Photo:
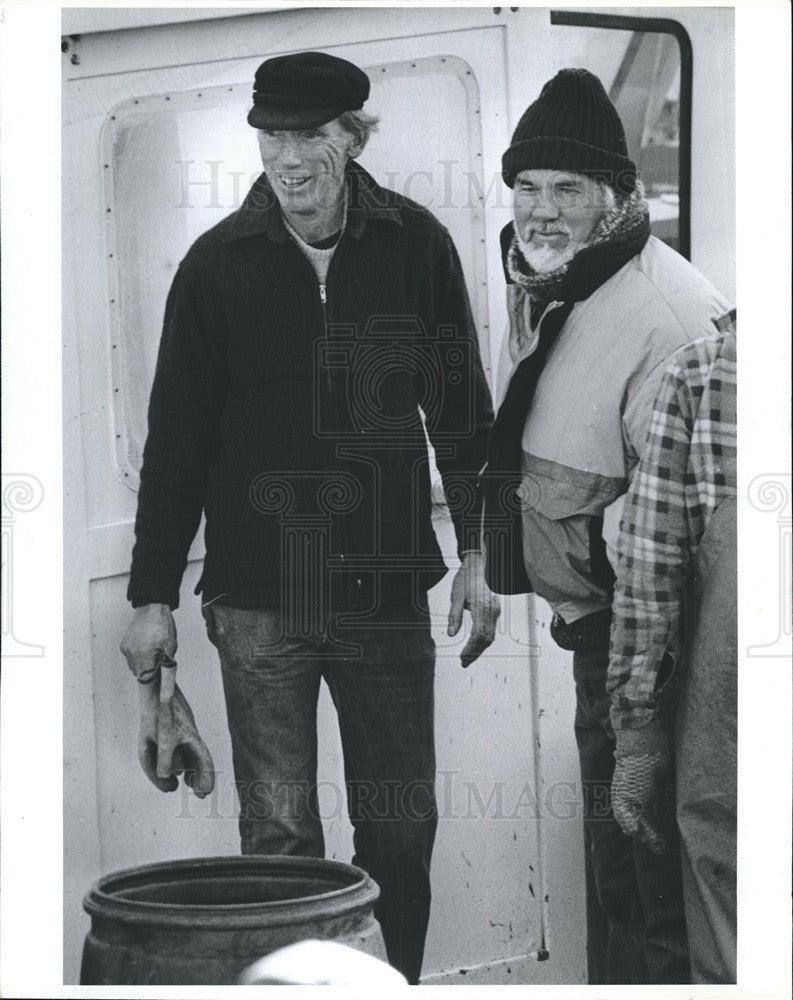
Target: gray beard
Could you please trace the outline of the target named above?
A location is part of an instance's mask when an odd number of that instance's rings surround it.
[[[519,249],[530,268],[538,274],[549,274],[567,265],[580,250],[590,245],[596,240],[596,236],[604,222],[615,209],[617,205],[613,191],[609,187],[604,187],[604,198],[603,213],[587,239],[577,243],[571,243],[563,250],[557,251],[547,246],[536,248],[531,246],[524,241],[516,225],[514,229]]]
[[[562,250],[556,250],[547,246],[536,248],[524,241],[516,227],[515,234],[520,251],[530,268],[539,274],[550,273],[566,265],[585,244],[579,244],[570,243]]]

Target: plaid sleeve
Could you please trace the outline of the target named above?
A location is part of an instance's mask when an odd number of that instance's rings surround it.
[[[644,456],[639,464],[626,497],[617,546],[618,556],[613,611],[608,685],[612,700],[612,722],[615,728],[628,728],[648,722],[653,717],[655,681],[664,652],[677,656],[682,589],[687,557],[687,534],[684,485],[691,431],[685,388],[677,371],[670,371],[664,376],[653,411]]]
[[[734,449],[734,336],[732,362],[722,359],[725,338],[731,334],[718,334],[690,343],[675,354],[661,382],[652,413],[646,447],[627,494],[619,532],[608,685],[611,696],[611,718],[614,729],[637,728],[654,718],[656,684],[661,660],[667,652],[675,663],[679,655],[683,592],[690,550],[698,542],[713,511],[729,487],[721,469],[724,450]]]

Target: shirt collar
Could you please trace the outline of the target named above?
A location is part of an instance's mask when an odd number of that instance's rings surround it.
[[[382,187],[357,162],[350,160],[346,170],[347,196],[347,220],[346,231],[356,238],[360,238],[368,220],[384,220],[404,225],[401,214],[395,202],[393,193]],[[254,235],[265,235],[274,242],[282,242],[289,238],[276,197],[263,172],[256,180],[241,206],[231,217],[231,227],[225,239],[226,244]]]

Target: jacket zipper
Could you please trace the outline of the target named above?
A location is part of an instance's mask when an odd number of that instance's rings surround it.
[[[319,282],[319,290],[322,307],[323,326],[326,342],[328,333],[327,310],[327,285]],[[329,366],[326,373],[328,392],[328,404],[335,423],[335,414],[333,411],[333,396],[331,374]],[[342,552],[339,557],[343,565],[344,562],[344,554]],[[325,634],[327,639],[329,625],[326,624]]]
[[[319,290],[322,309],[323,330],[326,343],[328,342],[328,279],[330,278],[338,257],[338,249],[339,245],[337,244],[336,251],[331,259],[326,277],[325,283],[319,283]],[[334,419],[334,426],[336,426],[336,415],[333,411],[333,402],[332,383],[330,370],[328,367],[327,374],[327,382],[329,397],[328,403],[331,408],[331,414]],[[343,233],[340,241],[343,237]]]
[[[328,332],[327,311],[327,288],[326,284],[319,283],[320,300],[322,305],[323,332],[327,343]],[[327,366],[326,375],[329,398],[329,406],[332,406],[332,389],[330,368]]]

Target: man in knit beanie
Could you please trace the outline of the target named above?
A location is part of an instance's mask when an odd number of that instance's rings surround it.
[[[675,983],[690,981],[669,749],[677,671],[656,671],[645,712],[620,714],[616,731],[610,721],[607,679],[614,585],[613,554],[624,496],[646,444],[653,402],[671,354],[690,341],[717,333],[713,321],[730,309],[725,299],[683,258],[651,234],[648,209],[619,117],[600,80],[584,69],[564,69],[548,82],[520,119],[502,161],[503,180],[513,191],[514,220],[500,234],[509,319],[507,383],[491,434],[484,480],[487,583],[498,593],[534,592],[551,604],[551,636],[561,648],[572,651],[577,703],[575,723],[584,801],[588,979],[592,983]],[[616,749],[622,781],[614,793],[637,792],[648,812],[625,833],[615,817],[625,815],[611,799]]]

